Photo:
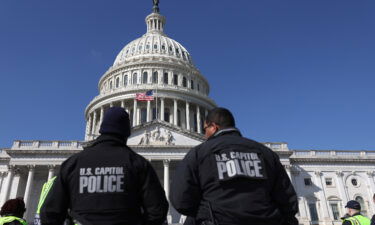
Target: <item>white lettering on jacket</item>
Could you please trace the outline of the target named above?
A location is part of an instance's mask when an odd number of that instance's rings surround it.
[[[80,168],[79,185],[79,194],[90,193],[105,193],[124,192],[124,176],[125,176],[123,167],[98,167],[94,168]]]

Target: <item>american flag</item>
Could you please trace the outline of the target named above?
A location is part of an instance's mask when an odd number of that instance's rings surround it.
[[[150,101],[154,100],[153,91],[151,90],[149,91],[148,91],[144,93],[136,93],[136,97],[135,99],[139,101]]]

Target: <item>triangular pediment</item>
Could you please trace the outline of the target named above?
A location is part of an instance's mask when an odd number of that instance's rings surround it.
[[[127,142],[129,146],[190,146],[195,146],[201,144],[204,140],[203,135],[180,128],[168,123],[161,121],[154,121],[132,128],[132,133]]]

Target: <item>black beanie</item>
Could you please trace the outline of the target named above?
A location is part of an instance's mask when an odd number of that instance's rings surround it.
[[[130,124],[129,115],[123,108],[119,107],[111,107],[105,112],[103,120],[100,128],[99,133],[104,134],[114,134],[119,135],[126,138],[130,136]]]

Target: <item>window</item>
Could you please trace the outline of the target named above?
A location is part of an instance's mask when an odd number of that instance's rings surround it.
[[[170,122],[170,113],[169,108],[165,108],[164,115],[164,119],[166,122]]]
[[[142,124],[146,122],[147,120],[147,109],[146,108],[142,108],[141,111],[141,122]]]
[[[177,113],[177,125],[181,127],[181,112],[178,108]]]
[[[110,88],[111,90],[113,86],[113,82],[111,81],[110,81]]]
[[[142,45],[141,45],[137,48],[140,50],[142,50]]]
[[[175,74],[173,76],[173,83],[174,85],[178,85],[178,76],[179,75]]]
[[[150,45],[148,43],[146,46],[147,51],[150,47]]]
[[[172,52],[172,50],[173,50],[171,46],[169,46],[169,51]]]
[[[186,60],[185,53],[186,52],[182,52],[183,59]]]
[[[340,213],[338,208],[338,204],[336,203],[330,203],[330,206],[332,211],[333,219],[335,220],[339,220],[340,218]]]
[[[317,213],[316,204],[314,203],[309,203],[309,207],[310,217],[311,221],[319,221],[318,215]]]
[[[157,44],[154,44],[154,49],[157,49]]]
[[[351,181],[352,185],[354,186],[358,186],[358,182],[356,178],[352,178]]]
[[[120,83],[120,80],[118,76],[116,79],[116,88],[118,88]]]
[[[190,84],[191,89],[194,89],[194,82],[195,81],[191,80],[191,86]]]
[[[333,186],[333,182],[332,178],[325,178],[325,182],[327,187],[332,187]]]
[[[304,181],[305,186],[311,186],[312,184],[311,178],[305,178]]]
[[[183,77],[183,87],[187,87],[187,81],[186,77]]]
[[[129,85],[128,84],[128,75],[124,75],[123,80],[124,87],[125,86]]]
[[[146,72],[143,73],[142,82],[144,84],[146,84],[148,80],[148,73]]]
[[[165,50],[165,45],[163,43],[162,48],[162,50]]]
[[[163,82],[164,84],[168,84],[168,73],[165,72],[163,78]]]
[[[132,83],[135,84],[137,84],[137,73],[134,73],[133,75],[133,79]]]
[[[157,112],[156,108],[153,108],[152,111],[152,120],[155,120],[157,116]]]
[[[158,73],[156,70],[153,74],[152,81],[154,83],[158,83]]]

